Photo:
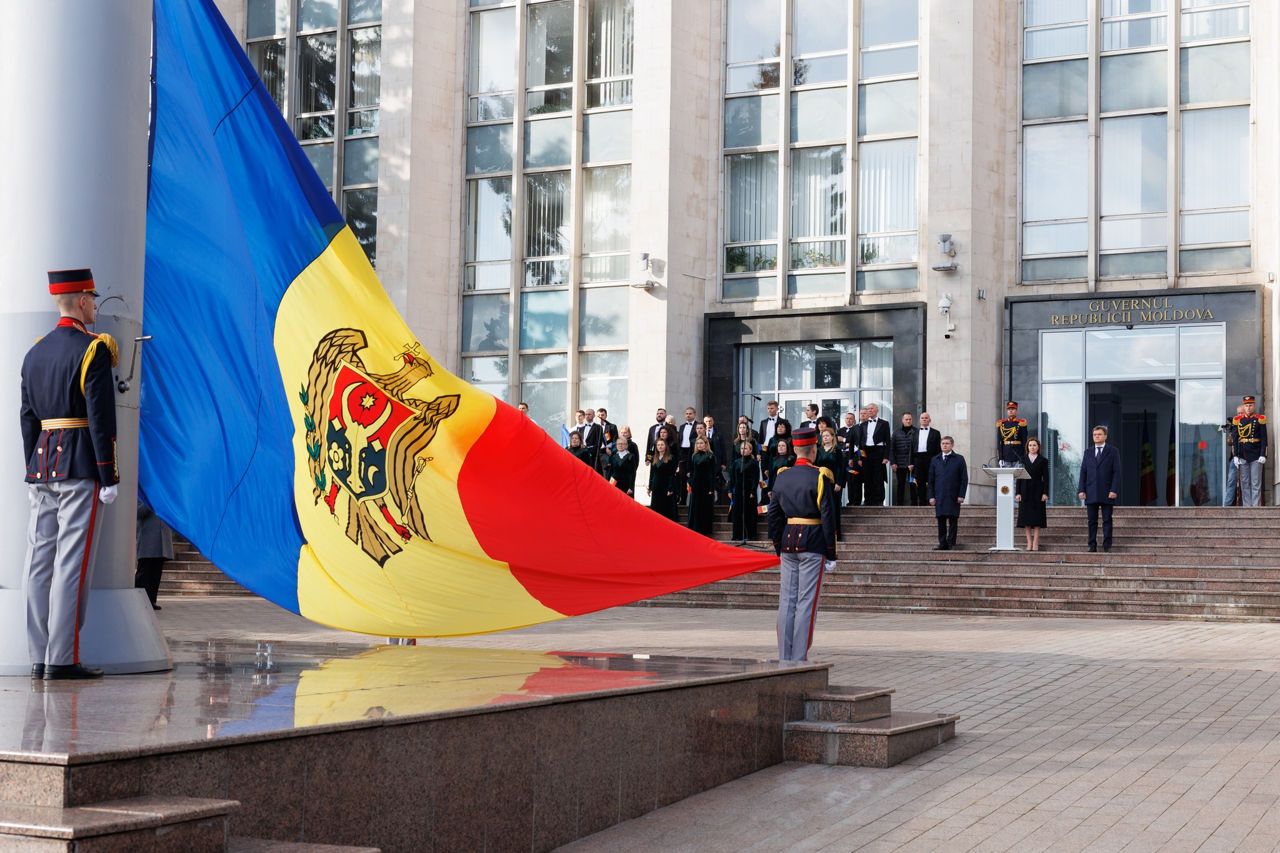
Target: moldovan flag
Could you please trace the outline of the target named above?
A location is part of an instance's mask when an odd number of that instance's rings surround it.
[[[608,484],[517,411],[451,375],[418,342],[389,302],[364,253],[211,0],[155,0],[152,155],[147,230],[145,325],[154,340],[144,348],[139,483],[152,507],[233,579],[281,606],[321,623],[359,632],[397,636],[443,636],[495,631],[586,613],[775,565],[775,556],[721,545],[661,518]]]

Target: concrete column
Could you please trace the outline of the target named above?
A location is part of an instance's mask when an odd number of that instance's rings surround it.
[[[936,427],[955,436],[957,449],[970,462],[970,503],[991,504],[995,493],[990,480],[977,469],[995,454],[995,421],[1002,416],[1003,298],[1011,293],[1016,274],[1017,124],[1017,5],[997,0],[976,0],[971,4],[922,3],[922,82],[927,119],[922,120],[922,149],[926,151],[922,201],[925,251],[921,260],[927,304],[928,405]],[[949,333],[937,307],[943,294],[952,296],[951,319],[957,328]],[[940,255],[938,240],[942,233],[951,233],[957,253],[954,259]],[[955,260],[955,272],[935,272],[930,268]]]
[[[0,139],[0,187],[7,202],[0,210],[0,278],[5,284],[0,305],[0,512],[0,674],[26,673],[29,668],[21,587],[29,513],[18,424],[20,364],[28,348],[59,319],[47,290],[46,270],[91,267],[100,296],[96,331],[111,333],[121,343],[120,379],[127,375],[135,338],[141,333],[146,200],[151,2],[143,0],[88,4],[74,0],[46,0],[22,5],[0,32],[0,95],[15,118]],[[139,379],[135,376],[131,388],[117,396],[118,447],[122,477],[119,499],[103,512],[89,611],[81,638],[82,660],[118,673],[169,668],[169,656],[144,592],[134,589]]]

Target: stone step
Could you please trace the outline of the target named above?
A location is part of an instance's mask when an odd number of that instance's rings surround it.
[[[891,714],[891,695],[895,692],[893,688],[883,688],[852,686],[829,686],[826,690],[805,694],[805,720],[847,723],[860,722]]]
[[[784,725],[784,757],[789,761],[836,765],[887,768],[954,738],[957,715],[911,712],[895,712],[888,715],[858,722],[818,721],[791,721]]]
[[[381,853],[381,849],[376,847],[354,846],[282,841],[242,837],[233,837],[228,840],[226,848],[227,853]]]
[[[1023,595],[1006,595],[976,598],[957,595],[875,595],[830,593],[824,589],[820,599],[820,609],[856,612],[919,612],[951,614],[1093,616],[1202,620],[1209,621],[1280,621],[1280,610],[1276,606],[1251,604],[1244,597],[1226,596],[1218,598],[1190,595],[1137,600],[1125,593],[1099,595],[1090,600],[1030,591]],[[706,591],[692,591],[636,603],[642,606],[712,607],[734,609],[776,609],[776,594],[740,595],[713,589]]]
[[[1268,579],[1193,577],[1124,574],[1111,572],[1096,575],[1074,574],[1014,574],[983,572],[940,574],[925,572],[863,572],[832,571],[823,574],[822,593],[865,592],[870,595],[875,591],[902,587],[935,589],[980,590],[1006,589],[1015,592],[1033,588],[1042,589],[1107,591],[1118,590],[1181,593],[1193,592],[1211,595],[1270,596],[1280,601],[1280,584]],[[776,592],[779,571],[771,569],[695,588],[699,590],[715,589],[736,593],[763,591]]]
[[[222,851],[226,849],[228,817],[241,807],[237,801],[169,796],[144,796],[68,808],[0,803],[0,850],[31,851],[125,850]]]

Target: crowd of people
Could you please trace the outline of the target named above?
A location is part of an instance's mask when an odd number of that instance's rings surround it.
[[[699,418],[694,407],[685,408],[682,423],[660,407],[647,431],[642,452],[629,427],[610,423],[606,409],[579,410],[568,438],[568,450],[632,498],[642,487],[654,511],[678,521],[680,506],[687,506],[686,522],[690,528],[711,536],[716,506],[727,506],[734,540],[756,539],[759,532],[758,515],[764,511],[780,472],[796,465],[792,425],[781,413],[777,400],[766,403],[767,415],[755,424],[744,414],[727,433],[709,413]],[[831,474],[836,505],[855,506],[932,506],[939,519],[939,550],[955,547],[955,523],[967,489],[967,462],[954,450],[954,441],[933,426],[930,413],[902,413],[896,425],[883,418],[874,402],[845,414],[839,426],[811,403],[797,429],[812,429],[816,434],[814,466]],[[1006,405],[1006,417],[995,424],[999,465],[1024,467],[1029,477],[1016,481],[1017,526],[1023,530],[1027,551],[1040,551],[1040,531],[1047,526],[1049,465],[1038,437],[1029,434],[1026,420],[1019,417],[1016,401]],[[1119,458],[1104,425],[1091,430],[1094,444],[1081,467],[1077,496],[1089,511],[1089,550],[1097,550],[1100,526],[1104,551],[1111,548],[1111,512],[1119,490]],[[1257,505],[1267,442],[1265,417],[1254,413],[1254,398],[1245,397],[1229,429],[1228,503],[1238,478],[1242,503]],[[636,485],[641,459],[648,467],[648,482]]]
[[[759,508],[767,505],[779,472],[797,464],[792,440],[793,424],[781,415],[777,400],[766,403],[767,415],[756,424],[743,414],[729,431],[717,425],[715,417],[686,407],[681,422],[660,407],[645,434],[643,452],[628,427],[612,424],[605,408],[577,410],[574,424],[567,428],[567,450],[632,498],[643,488],[652,510],[678,521],[680,506],[687,506],[687,526],[710,536],[716,506],[727,506],[735,540],[757,538]],[[838,505],[883,506],[891,492],[894,505],[929,505],[928,480],[931,461],[943,453],[941,432],[932,427],[929,412],[920,413],[918,427],[914,415],[905,413],[896,428],[880,416],[879,407],[873,403],[845,414],[840,426],[810,403],[804,420],[795,427],[813,429],[817,435],[815,465],[830,472]],[[635,483],[641,459],[648,467],[648,483]]]

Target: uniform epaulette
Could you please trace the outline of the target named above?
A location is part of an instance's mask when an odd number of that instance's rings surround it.
[[[791,469],[791,466],[786,466],[779,469],[778,468],[777,474],[780,474]]]
[[[1260,424],[1266,424],[1266,416],[1259,414],[1255,416]]]
[[[1022,418],[1018,418],[1017,421],[1020,426],[1026,426],[1027,424],[1027,420]]]
[[[819,466],[818,469],[820,473],[826,477],[834,482],[834,475],[832,471],[828,468]]]
[[[94,336],[83,356],[80,369],[80,383],[81,394],[85,392],[86,377],[91,364],[99,348],[104,346],[109,355],[111,366],[116,367],[119,363],[119,355],[118,346],[113,337],[105,333]]]
[[[1237,415],[1232,418],[1232,423],[1237,423],[1242,419],[1243,415]]]

